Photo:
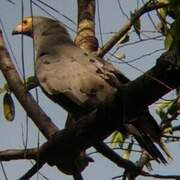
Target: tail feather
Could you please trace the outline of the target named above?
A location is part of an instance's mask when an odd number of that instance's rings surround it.
[[[168,158],[168,159],[173,160],[173,157],[172,157],[170,152],[169,152],[167,147],[166,146],[163,142],[159,142],[158,144],[159,146],[164,152]]]
[[[160,150],[159,150],[153,142],[152,140],[143,130],[139,129],[138,125],[137,128],[134,122],[133,124],[133,133],[132,133],[139,144],[139,145],[149,153],[149,155],[159,163],[162,162],[163,164],[167,164],[167,162]]]
[[[135,122],[135,126],[139,128],[140,130],[140,132],[144,131],[146,135],[161,148],[166,155],[168,159],[172,160],[173,159],[165,144],[161,141],[161,134],[162,136],[161,130],[158,124],[154,118],[149,112],[150,111],[146,110],[143,115],[143,116],[139,118],[141,119],[137,118],[139,119]],[[144,122],[146,123],[141,123]]]
[[[138,142],[142,148],[143,148],[147,151],[149,155],[159,163],[162,162],[163,164],[167,164],[167,161],[166,160],[160,151],[153,142],[147,135],[143,134],[142,133],[140,138],[140,136],[135,136],[135,138]]]

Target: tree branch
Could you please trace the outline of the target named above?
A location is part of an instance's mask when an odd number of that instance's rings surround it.
[[[98,46],[98,42],[95,36],[95,0],[77,0],[78,6],[78,21],[77,34],[75,40],[76,45],[88,52],[93,52],[97,50]]]
[[[2,31],[0,31],[0,68],[2,72],[8,83],[8,85],[11,90],[19,101],[29,116],[40,130],[46,138],[50,138],[55,132],[59,130],[56,126],[51,120],[38,105],[32,96],[26,89],[23,83],[10,58],[10,56],[8,52],[5,47],[2,35]]]
[[[15,149],[0,151],[0,161],[8,161],[12,160],[27,159],[31,159],[36,160],[38,156],[37,155],[38,149],[34,148],[30,149],[25,149],[19,150],[21,149]]]
[[[101,47],[97,53],[97,56],[102,57],[116,44],[119,40],[120,39],[129,31],[134,23],[144,14],[150,11],[165,7],[166,7],[170,4],[168,3],[150,3],[149,1],[143,5],[140,9],[135,12],[135,13],[123,26],[103,47]]]
[[[161,55],[161,57],[157,60],[157,64],[143,75],[133,81],[128,83],[124,88],[123,92],[124,96],[124,105],[126,113],[128,117],[128,119],[132,119],[134,115],[138,116],[137,115],[142,112],[144,108],[158,100],[161,97],[170,91],[178,87],[180,83],[180,50],[180,45],[176,44],[173,49]],[[133,114],[132,118],[130,116]]]

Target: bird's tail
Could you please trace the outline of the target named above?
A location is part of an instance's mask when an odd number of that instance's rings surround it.
[[[165,144],[161,141],[158,143],[159,146],[164,152],[165,153],[169,160],[173,160],[173,156],[172,158],[171,154]]]
[[[136,129],[138,127],[140,132],[142,132],[151,139],[152,142],[155,142],[166,155],[169,160],[171,160],[173,159],[165,144],[163,143],[161,138],[162,134],[161,130],[158,124],[154,118],[149,112],[150,111],[146,110],[140,120],[136,121],[135,122]],[[145,123],[142,123],[143,122]]]
[[[141,129],[139,129],[139,127],[134,123],[130,125],[129,124],[128,130],[129,130],[132,135],[133,133],[133,135],[141,147],[142,148],[147,151],[150,156],[159,163],[162,162],[163,164],[167,164],[167,162],[160,150],[158,148],[154,143],[150,137]]]

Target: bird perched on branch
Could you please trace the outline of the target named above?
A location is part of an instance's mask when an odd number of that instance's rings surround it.
[[[75,45],[66,29],[62,23],[55,20],[44,17],[35,16],[33,17],[26,17],[21,23],[17,25],[12,34],[23,34],[33,38],[36,51],[36,64],[35,68],[36,76],[43,91],[50,99],[58,104],[68,111],[73,118],[77,119],[84,115],[86,115],[95,109],[110,96],[117,91],[119,87],[129,81],[126,77],[111,64],[101,59],[87,53]],[[156,141],[161,147],[161,134],[159,126],[149,113],[147,110],[141,120],[143,117],[147,119],[147,122],[142,122],[139,120],[133,122],[126,130],[132,132],[141,147],[145,149],[152,157],[154,159],[160,162],[166,163],[166,160],[160,151],[152,141]],[[162,145],[162,149],[166,151]]]

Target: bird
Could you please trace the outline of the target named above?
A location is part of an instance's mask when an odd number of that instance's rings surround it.
[[[125,76],[110,63],[92,54],[86,52],[79,47],[75,45],[70,35],[65,26],[62,22],[47,17],[37,16],[30,16],[24,18],[14,29],[12,32],[13,35],[19,34],[23,34],[32,38],[33,40],[36,52],[35,75],[37,78],[40,86],[45,95],[53,101],[58,104],[68,112],[70,118],[77,120],[81,117],[87,115],[94,110],[98,108],[98,106],[105,102],[107,98],[117,92],[122,85],[128,83],[129,79]],[[143,149],[146,150],[149,155],[158,162],[167,163],[167,161],[159,149],[156,144],[162,149],[169,158],[170,156],[166,149],[161,141],[161,131],[158,124],[146,109],[141,117],[134,120],[124,127],[122,129],[133,135]]]

